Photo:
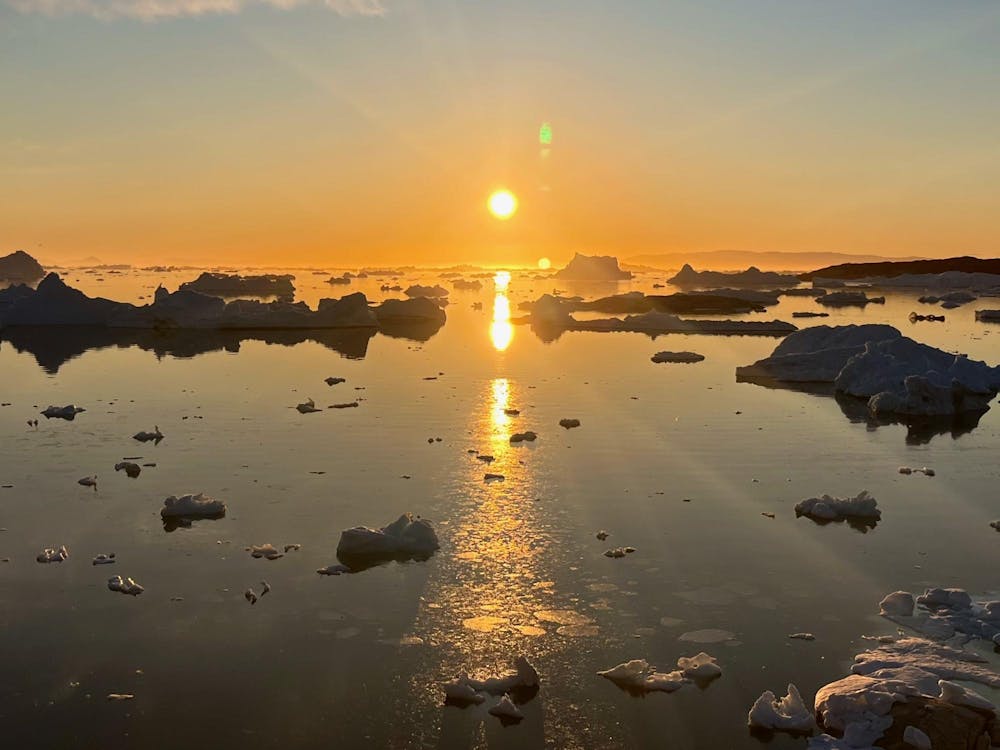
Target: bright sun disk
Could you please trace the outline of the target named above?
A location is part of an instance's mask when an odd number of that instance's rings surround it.
[[[516,212],[518,204],[517,197],[510,191],[503,188],[492,193],[488,200],[488,207],[493,216],[499,219],[504,220],[508,219]]]

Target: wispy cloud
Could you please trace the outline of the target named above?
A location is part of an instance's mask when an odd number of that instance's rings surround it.
[[[214,14],[234,14],[251,7],[262,6],[287,10],[302,6],[323,6],[342,16],[382,16],[387,12],[381,0],[1,0],[21,13],[40,14],[51,16],[85,15],[108,20],[122,18],[137,19],[147,21]]]

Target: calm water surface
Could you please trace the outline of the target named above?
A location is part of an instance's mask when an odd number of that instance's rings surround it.
[[[506,321],[505,310],[553,289],[553,281],[515,275],[506,294],[486,278],[482,292],[452,292],[447,324],[437,332],[196,334],[4,331],[0,360],[0,484],[0,576],[0,730],[11,747],[445,748],[759,748],[745,727],[746,711],[761,691],[796,682],[808,702],[819,686],[844,675],[865,634],[894,632],[877,614],[877,601],[890,590],[959,585],[981,596],[995,590],[998,536],[987,524],[1000,515],[998,409],[956,433],[910,434],[904,425],[872,425],[829,396],[736,383],[734,369],[771,353],[772,338],[566,333],[550,344]],[[433,520],[443,547],[429,562],[382,565],[355,575],[323,578],[314,571],[333,562],[341,528],[389,523],[406,510]],[[998,363],[1000,331],[972,319],[979,302],[947,313],[947,323],[908,324],[916,294],[891,293],[887,305],[840,310],[818,323],[889,322],[921,341]],[[521,725],[504,728],[482,708],[443,707],[440,684],[461,672],[497,674],[518,654],[528,655],[543,677]],[[702,649],[716,656],[725,674],[706,688],[635,698],[594,674],[629,658],[645,658],[662,669]],[[868,532],[794,518],[793,503],[818,493],[853,494],[867,487],[878,499],[884,521]],[[66,274],[69,284],[112,298],[143,302],[161,280],[173,287],[188,273]],[[227,517],[167,532],[158,515],[164,496],[201,491],[227,501]],[[332,287],[299,270],[299,297],[309,302],[358,290],[381,300],[380,277]],[[48,404],[86,406],[77,420],[24,424]],[[698,351],[708,358],[697,365],[653,365],[648,357],[662,349]],[[276,562],[251,558],[244,547],[265,542],[303,545]],[[817,307],[809,298],[787,298],[755,318],[791,320],[790,311]],[[107,576],[132,575],[147,591],[136,599],[107,591]],[[588,296],[652,287],[649,275],[631,284],[558,288]],[[358,399],[360,408],[301,415],[293,407],[309,396],[321,406]],[[125,455],[156,463],[134,480],[112,469]],[[72,556],[61,564],[39,565],[33,558],[43,548],[63,544]],[[158,445],[136,443],[129,436],[157,424],[167,437]],[[252,607],[242,593],[265,579],[273,590]],[[936,478],[898,475],[900,465],[935,467]],[[535,444],[510,446],[511,433],[531,429],[541,436]],[[615,561],[601,553],[618,544],[635,546],[637,553]],[[708,628],[726,632],[699,644],[680,636]],[[805,741],[778,735],[769,748],[802,748]],[[116,552],[115,566],[91,566],[98,552]],[[76,485],[77,478],[97,473],[98,492]],[[438,281],[434,275],[408,274],[399,283]],[[507,475],[503,483],[483,484],[485,470]],[[110,692],[136,694],[131,702],[108,702]],[[813,643],[786,638],[800,630],[816,634]],[[496,456],[491,468],[476,460],[472,450]],[[580,418],[580,429],[559,428],[562,417]],[[331,374],[348,380],[331,388],[322,381]]]

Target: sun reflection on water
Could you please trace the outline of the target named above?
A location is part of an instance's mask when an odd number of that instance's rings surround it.
[[[494,348],[498,351],[503,352],[509,347],[514,335],[514,330],[511,320],[510,303],[507,294],[511,276],[509,272],[501,271],[494,276],[495,292],[492,321],[490,329],[490,335]]]

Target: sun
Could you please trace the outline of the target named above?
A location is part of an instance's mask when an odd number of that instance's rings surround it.
[[[551,268],[551,263],[550,259],[546,257],[543,257],[538,260],[537,265],[540,270],[547,270]]]
[[[509,219],[517,211],[518,203],[516,196],[510,191],[506,189],[499,189],[492,193],[489,198],[487,203],[489,210],[497,219],[504,220]]]

